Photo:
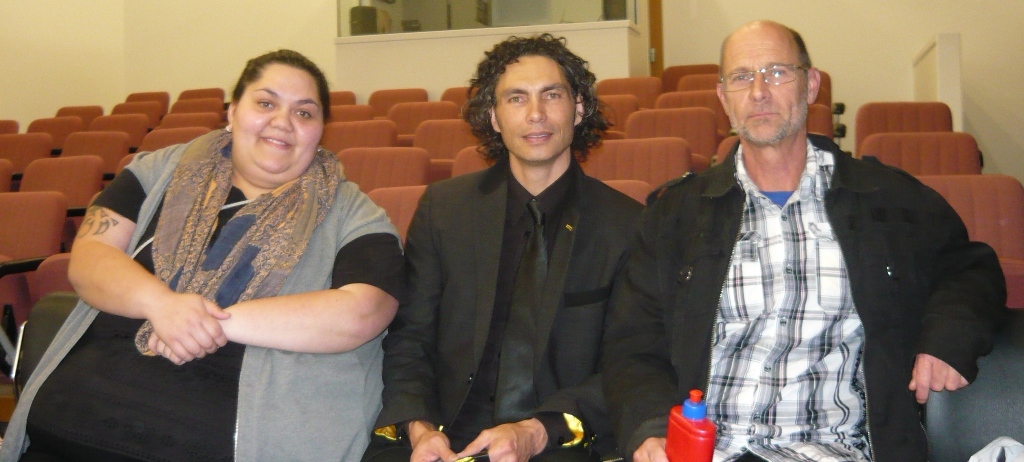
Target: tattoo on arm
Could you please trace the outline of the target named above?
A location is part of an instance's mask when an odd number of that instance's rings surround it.
[[[118,221],[104,211],[103,207],[95,206],[90,206],[81,225],[77,237],[83,237],[89,235],[102,235],[111,228],[118,225]]]

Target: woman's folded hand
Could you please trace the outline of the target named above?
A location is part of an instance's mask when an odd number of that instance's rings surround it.
[[[149,310],[146,317],[153,324],[153,334],[149,339],[149,349],[179,365],[197,358],[201,358],[216,351],[228,341],[218,321],[229,318],[230,314],[219,307],[213,302],[199,295],[173,293],[162,303]]]

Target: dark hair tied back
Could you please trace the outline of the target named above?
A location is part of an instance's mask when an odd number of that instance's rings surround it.
[[[303,55],[293,50],[282,49],[258,56],[248,61],[232,92],[232,102],[239,102],[246,88],[261,77],[263,70],[270,64],[283,64],[304,71],[310,75],[316,83],[319,102],[324,121],[330,119],[330,95],[327,80],[322,71],[310,60]]]

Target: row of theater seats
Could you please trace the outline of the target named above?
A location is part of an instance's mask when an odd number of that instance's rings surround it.
[[[115,105],[110,114],[105,116],[102,106],[67,106],[59,108],[54,117],[37,119],[30,123],[25,133],[46,133],[51,135],[54,152],[59,153],[63,148],[65,139],[72,133],[83,131],[121,131],[127,133],[132,147],[138,147],[146,133],[157,128],[173,128],[197,126],[205,126],[212,129],[224,124],[224,91],[219,88],[184,90],[174,105],[169,107],[169,94],[165,92],[146,92],[129,94],[124,102]],[[1,120],[0,125],[0,134],[17,134],[19,128],[18,123],[12,120]]]
[[[8,191],[12,189],[11,180],[15,181],[13,188],[17,186],[16,181],[25,175],[30,165],[37,161],[88,156],[100,158],[101,170],[105,180],[111,180],[127,156],[136,150],[150,151],[174,144],[184,143],[211,130],[204,127],[183,127],[177,128],[159,129],[146,133],[134,148],[128,134],[121,131],[91,131],[70,133],[65,140],[64,147],[59,155],[54,155],[52,149],[53,144],[52,137],[46,133],[32,133],[5,135],[0,135],[0,160],[6,161],[9,165],[0,169],[0,191]]]
[[[642,108],[653,108],[658,96],[665,93],[684,91],[715,90],[718,82],[720,69],[717,64],[702,64],[680,65],[665,67],[660,77],[638,77],[603,79],[597,83],[598,94],[635,94],[640,100]],[[813,103],[832,108],[832,83],[830,75],[826,72],[819,69],[821,80],[817,97]]]
[[[688,144],[680,138],[664,137],[642,139],[610,140],[593,150],[581,165],[586,173],[601,180],[636,180],[654,186],[683,175],[694,167]],[[359,184],[361,190],[368,193],[376,189],[386,187],[428,185],[436,167],[426,149],[415,147],[354,147],[339,151],[337,155],[343,167],[347,179]],[[459,149],[448,165],[451,177],[483,169],[488,165],[479,152],[475,143]]]

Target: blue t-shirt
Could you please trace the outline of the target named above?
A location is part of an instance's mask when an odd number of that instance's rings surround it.
[[[774,203],[781,207],[783,207],[793,193],[795,191],[761,191],[765,196]]]

